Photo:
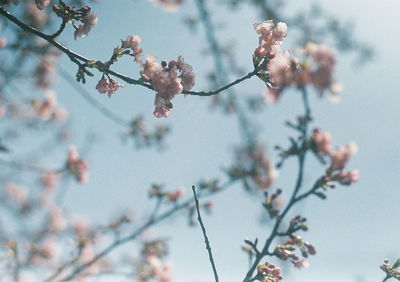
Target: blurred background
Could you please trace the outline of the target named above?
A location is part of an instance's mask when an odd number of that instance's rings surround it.
[[[392,261],[400,257],[399,191],[400,169],[399,130],[400,80],[398,68],[400,61],[399,20],[400,2],[394,0],[370,1],[291,1],[270,3],[278,19],[291,19],[283,48],[293,50],[311,38],[338,46],[336,79],[344,85],[340,103],[332,103],[325,97],[320,98],[314,90],[310,91],[310,100],[315,126],[332,134],[335,147],[354,140],[360,148],[347,167],[360,170],[360,181],[352,186],[340,186],[328,192],[326,201],[313,197],[299,204],[290,215],[300,214],[307,218],[310,230],[300,235],[316,247],[317,255],[309,258],[310,266],[306,269],[293,269],[292,264],[273,260],[284,270],[284,281],[351,281],[358,282],[381,281],[385,274],[378,268],[385,257]],[[120,212],[131,210],[134,221],[140,222],[152,211],[154,203],[147,197],[151,183],[159,183],[172,190],[184,187],[187,197],[191,197],[191,186],[203,179],[219,178],[222,184],[226,178],[224,171],[233,161],[233,150],[243,141],[236,117],[217,106],[212,107],[213,98],[177,95],[169,118],[157,120],[153,115],[154,92],[142,87],[126,85],[110,99],[94,90],[101,75],[97,73],[82,86],[96,101],[128,120],[141,115],[149,128],[159,125],[171,127],[171,131],[165,138],[162,149],[150,148],[137,149],[129,138],[122,137],[126,129],[106,118],[87,102],[67,78],[75,76],[77,69],[64,54],[56,63],[61,74],[53,88],[60,103],[68,109],[70,117],[68,124],[70,139],[53,150],[41,149],[41,164],[46,167],[55,167],[64,161],[69,145],[74,144],[89,163],[89,183],[67,182],[62,206],[70,213],[83,216],[98,224],[110,221]],[[155,53],[159,59],[168,61],[183,56],[196,72],[196,91],[215,88],[209,78],[215,68],[195,1],[185,0],[176,12],[169,12],[154,3],[130,0],[108,1],[102,0],[92,6],[100,20],[87,37],[74,40],[72,27],[68,26],[59,40],[71,49],[89,58],[107,60],[116,46],[128,35],[139,34],[144,54]],[[244,238],[266,240],[272,227],[261,205],[263,198],[261,194],[249,194],[238,184],[214,196],[211,215],[203,214],[204,220],[221,281],[241,281],[248,268],[248,256],[240,249]],[[260,9],[258,1],[232,1],[205,1],[219,42],[230,54],[224,57],[225,67],[246,73],[253,69],[251,56],[258,43],[258,36],[253,29],[253,23],[267,20],[270,15]],[[170,246],[168,260],[173,263],[173,281],[214,281],[199,225],[189,226],[186,212],[181,213],[147,231],[144,238],[165,238]],[[246,105],[247,97],[261,98],[266,86],[261,80],[252,77],[234,88],[257,136],[271,158],[278,158],[273,148],[276,144],[288,145],[288,137],[296,133],[284,126],[285,121],[294,119],[303,112],[299,91],[286,91],[277,104],[259,104],[260,110],[249,109]],[[52,137],[39,128],[20,132],[21,138],[15,139],[10,146],[16,153],[8,159],[18,159]],[[280,171],[274,186],[282,188],[286,197],[295,183],[296,161],[288,160]],[[305,187],[310,186],[325,169],[310,156],[305,171]],[[114,65],[114,69],[133,78],[139,78],[139,67],[130,58],[124,58]],[[115,252],[112,256],[138,252],[138,246],[131,242]],[[20,91],[40,96],[41,92],[27,83],[18,85]],[[20,172],[15,178],[36,181],[31,172]],[[105,276],[92,281],[119,281],[118,278]],[[228,73],[226,79],[230,81],[238,77],[236,73]],[[3,129],[10,125],[0,120]],[[331,28],[312,30],[325,25]],[[339,23],[340,34],[334,31]],[[371,57],[368,48],[374,50]]]

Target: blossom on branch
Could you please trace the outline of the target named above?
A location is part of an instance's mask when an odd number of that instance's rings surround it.
[[[154,103],[155,107],[153,113],[155,117],[168,117],[173,106],[171,102],[175,95],[182,92],[184,90],[191,90],[195,83],[195,75],[192,70],[192,67],[184,62],[184,58],[180,55],[177,61],[173,60],[167,64],[164,60],[162,63],[157,62],[155,54],[148,54],[146,57],[146,63],[138,63],[144,68],[141,72],[142,78],[150,83],[157,92]]]
[[[76,41],[77,37],[84,37],[88,35],[88,34],[91,30],[98,22],[98,20],[97,13],[93,12],[95,13],[90,14],[90,9],[88,6],[88,11],[86,15],[83,18],[83,25],[79,25],[76,29],[74,33],[74,37]]]
[[[111,98],[111,95],[115,93],[118,89],[124,87],[122,84],[116,82],[115,80],[106,78],[103,77],[98,83],[96,86],[96,89],[102,94],[108,93],[108,97]]]

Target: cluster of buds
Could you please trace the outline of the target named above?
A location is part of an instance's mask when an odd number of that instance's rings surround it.
[[[131,222],[131,217],[127,214],[123,214],[123,215],[118,218],[119,219],[112,220],[108,226],[111,229],[115,232],[117,233],[119,232],[122,225]]]
[[[147,281],[151,279],[157,279],[161,282],[167,282],[171,280],[172,276],[172,268],[170,264],[163,264],[162,260],[167,254],[167,247],[166,242],[159,240],[153,240],[155,241],[145,242],[142,251],[142,258],[138,266],[137,273],[138,277],[138,281]]]
[[[380,266],[381,270],[383,270],[386,274],[386,278],[382,281],[385,281],[391,278],[398,279],[396,280],[400,281],[400,270],[398,269],[400,266],[400,259],[399,259],[395,262],[393,266],[390,266],[389,263],[388,259],[385,259],[383,264],[381,265]]]
[[[74,34],[74,38],[87,36],[91,29],[97,24],[98,20],[97,14],[95,13],[90,14],[92,8],[88,6],[78,9],[67,5],[61,0],[60,3],[53,6],[53,10],[58,16],[62,18],[64,22],[70,22],[74,26],[75,30]],[[83,22],[78,26],[75,25],[74,21]]]
[[[68,157],[66,161],[67,167],[70,173],[75,176],[76,180],[82,183],[83,183],[87,182],[88,178],[88,174],[87,172],[88,166],[87,162],[81,159],[77,152],[75,147],[71,146],[69,150],[69,152]]]
[[[243,179],[246,189],[253,190],[248,181],[247,178],[250,178],[254,186],[257,187],[255,190],[263,190],[267,189],[272,185],[278,174],[277,170],[275,170],[273,162],[271,159],[267,158],[263,148],[259,145],[251,145],[236,150],[236,160],[234,166],[229,169],[228,172],[229,176],[233,179]]]
[[[200,190],[206,190],[217,191],[221,189],[220,185],[219,184],[219,179],[214,179],[210,180],[201,180],[197,186]]]
[[[158,125],[156,127],[153,131],[147,129],[144,121],[142,116],[138,116],[131,122],[128,131],[124,133],[122,137],[125,139],[128,138],[132,138],[137,149],[138,148],[145,147],[149,147],[155,144],[159,148],[164,148],[164,140],[166,135],[170,132],[170,128],[168,126]]]
[[[322,160],[324,156],[330,156],[331,163],[328,169],[326,175],[328,179],[326,181],[329,185],[329,181],[338,182],[343,185],[349,185],[352,183],[357,182],[359,178],[359,174],[358,170],[353,170],[346,172],[342,171],[345,167],[351,156],[357,152],[357,147],[355,143],[351,142],[344,146],[340,146],[338,149],[334,150],[332,149],[331,140],[331,135],[327,132],[320,131],[319,129],[314,129],[314,132],[310,140],[311,148],[316,155]]]
[[[155,197],[161,199],[165,198],[169,202],[175,202],[179,199],[183,197],[185,193],[185,189],[183,187],[179,188],[175,191],[171,192],[164,191],[163,189],[163,185],[153,184],[152,185],[149,192],[149,196],[151,197]]]
[[[266,264],[261,264],[257,266],[257,274],[255,278],[251,281],[255,280],[263,282],[278,282],[283,279],[280,268],[273,264],[268,262],[264,263]]]
[[[308,229],[307,223],[307,219],[298,215],[297,215],[290,221],[289,226],[285,234],[290,235],[300,230],[305,231],[309,230]]]
[[[316,253],[315,247],[307,241],[303,241],[301,237],[297,235],[291,235],[289,239],[283,244],[277,246],[274,251],[274,255],[283,260],[289,260],[293,263],[295,267],[300,268],[308,267],[308,263],[304,260],[300,260],[298,256],[294,251],[297,249],[299,249],[303,257],[306,258],[310,255],[315,255]]]
[[[280,198],[277,198],[281,195],[282,191],[281,189],[277,189],[276,192],[272,193],[269,197],[269,194],[266,190],[265,195],[266,198],[263,204],[263,206],[267,209],[268,213],[270,216],[270,218],[276,217],[279,214]]]

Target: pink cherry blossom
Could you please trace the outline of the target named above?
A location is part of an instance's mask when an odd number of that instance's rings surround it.
[[[293,79],[293,73],[291,70],[291,60],[290,53],[287,49],[285,52],[278,55],[272,59],[268,65],[268,70],[270,73],[270,80],[277,86],[282,87],[287,86],[291,84]]]
[[[87,162],[81,159],[78,154],[75,147],[71,146],[69,150],[69,152],[67,160],[67,166],[71,174],[75,176],[76,180],[82,183],[83,183],[87,182],[88,178],[88,176],[87,172],[88,166]]]
[[[299,262],[294,263],[294,266],[297,268],[307,268],[309,267],[309,263],[308,261],[303,259],[304,260],[297,261]]]
[[[88,35],[88,34],[91,30],[98,22],[98,20],[97,13],[90,14],[90,8],[87,14],[84,18],[83,21],[83,25],[79,25],[79,27],[77,27],[75,33],[74,31],[74,36],[75,40],[79,37],[84,37]]]
[[[338,181],[343,185],[350,185],[350,184],[358,181],[359,179],[359,171],[357,170],[352,170],[345,173],[342,170],[337,177]]]
[[[331,153],[332,147],[331,140],[332,138],[330,133],[321,131],[317,128],[315,129],[314,130],[313,137],[313,141],[314,141],[317,147],[317,152],[320,154],[330,155]]]
[[[108,93],[108,97],[111,98],[111,95],[115,93],[118,89],[124,87],[122,84],[116,82],[115,80],[111,79],[104,78],[100,80],[96,86],[96,89],[102,94]]]
[[[178,199],[183,197],[185,193],[185,189],[184,188],[180,188],[174,192],[168,194],[168,199],[170,202],[174,202],[178,200]]]
[[[255,23],[253,26],[256,32],[260,34],[259,41],[259,45],[254,53],[254,54],[259,60],[267,56],[271,58],[277,55],[281,51],[280,46],[282,42],[284,37],[286,37],[287,27],[285,23],[279,22],[274,30],[274,25],[272,21],[267,21],[260,23]]]
[[[340,170],[344,168],[347,162],[353,154],[354,155],[357,151],[357,146],[354,142],[350,142],[350,143],[344,146],[339,147],[338,149],[331,154],[331,165],[330,169],[333,171]]]

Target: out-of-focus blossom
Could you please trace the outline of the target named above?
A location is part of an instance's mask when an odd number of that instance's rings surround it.
[[[55,107],[57,104],[57,99],[55,93],[52,91],[47,91],[45,94],[46,98],[43,102],[33,101],[33,107],[37,116],[41,119],[45,121],[46,121],[52,118],[54,111]]]
[[[174,202],[183,197],[185,193],[185,189],[182,187],[180,188],[174,192],[168,194],[168,199],[170,202]]]
[[[151,2],[155,4],[156,5],[161,5],[163,8],[164,9],[169,12],[176,12],[179,8],[183,1],[184,0],[148,0]]]
[[[35,3],[38,8],[38,9],[42,10],[43,9],[51,4],[51,0],[35,0]]]
[[[340,170],[344,169],[345,165],[352,155],[356,154],[357,150],[357,146],[354,142],[350,142],[350,143],[344,146],[339,147],[338,149],[331,154],[331,165],[330,169],[333,171]]]
[[[359,179],[359,171],[357,170],[353,170],[346,172],[346,173],[342,171],[336,176],[335,175],[334,180],[336,179],[343,185],[350,185],[350,184],[358,181]]]
[[[295,263],[294,262],[294,266],[297,268],[308,268],[309,266],[309,262],[307,260],[303,259],[299,261]]]
[[[27,202],[28,196],[28,191],[26,187],[20,186],[12,182],[10,182],[5,185],[5,192],[9,195],[15,199],[15,201],[19,203],[20,204],[24,204]]]
[[[332,138],[330,133],[321,131],[317,128],[316,127],[312,136],[312,140],[313,140],[317,148],[317,154],[320,155],[330,155],[331,153],[332,147],[331,140]]]
[[[50,172],[45,172],[47,173],[43,173],[40,179],[41,181],[41,182],[45,188],[50,189],[54,188],[58,186],[59,176],[60,175]]]
[[[98,20],[97,13],[94,13],[90,14],[90,9],[89,7],[87,14],[83,19],[83,26],[82,24],[77,27],[74,33],[74,36],[75,40],[79,37],[84,37],[88,35],[88,34],[91,30],[98,22]]]
[[[87,172],[88,166],[87,162],[81,159],[77,152],[75,146],[70,146],[68,157],[66,162],[69,170],[71,174],[75,176],[76,180],[82,183],[83,183],[87,182],[88,178],[88,174]]]
[[[1,37],[0,40],[0,49],[4,48],[5,46],[6,48],[7,43],[7,39],[5,37]]]
[[[24,14],[26,20],[29,25],[35,28],[41,28],[45,26],[49,19],[49,18],[48,14],[44,12],[39,10],[37,4],[36,4],[32,1],[28,1],[26,2],[25,11],[26,11],[25,16]]]
[[[54,80],[55,68],[55,62],[56,56],[52,55],[47,55],[42,57],[41,57],[40,61],[35,71],[34,75],[36,79],[36,85],[41,88],[49,88],[52,84]]]
[[[270,74],[270,80],[277,86],[282,87],[287,86],[291,84],[293,79],[293,73],[291,70],[291,58],[290,53],[287,49],[285,52],[281,53],[272,59],[268,65],[268,70]]]
[[[52,232],[58,233],[64,230],[67,226],[67,220],[64,215],[63,211],[58,207],[53,205],[51,205],[47,208],[49,209],[50,217],[49,227]]]

